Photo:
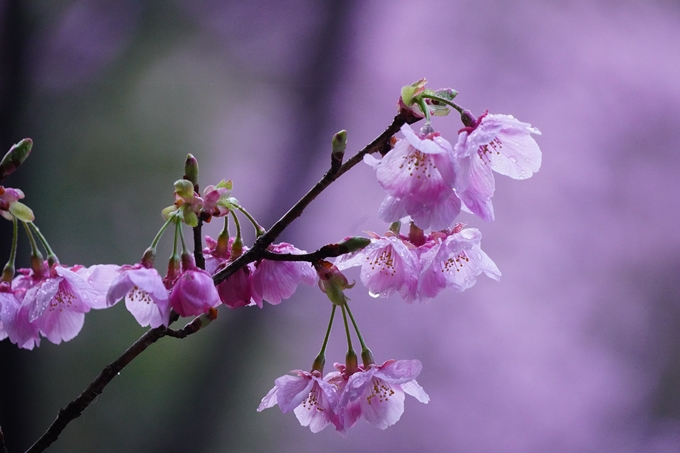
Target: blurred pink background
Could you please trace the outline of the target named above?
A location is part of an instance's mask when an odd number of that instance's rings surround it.
[[[268,451],[653,452],[680,452],[680,197],[676,186],[680,164],[680,4],[676,1],[324,1],[253,2],[221,1],[123,2],[86,0],[50,4],[3,1],[0,9],[5,55],[0,81],[4,88],[2,149],[28,135],[35,140],[34,153],[18,182],[63,263],[135,262],[161,225],[160,210],[172,202],[172,182],[181,176],[183,157],[190,151],[200,160],[202,185],[233,179],[235,195],[267,228],[328,169],[331,134],[346,128],[351,155],[377,136],[391,122],[401,86],[427,76],[430,88],[452,87],[460,92],[457,102],[474,112],[508,113],[539,128],[543,162],[540,172],[525,182],[496,177],[495,222],[489,225],[463,213],[462,220],[483,231],[483,247],[504,273],[499,284],[483,277],[465,293],[446,291],[430,304],[407,305],[399,299],[371,299],[360,284],[348,293],[358,323],[377,360],[418,358],[424,365],[418,381],[432,398],[426,406],[409,397],[400,423],[381,432],[361,420],[344,440],[329,428],[315,435],[276,408],[257,414],[255,409],[276,378],[292,369],[309,367],[321,344],[331,306],[319,289],[305,287],[279,306],[233,311],[221,307],[219,320],[206,331],[181,342],[170,339],[152,347],[116,379],[82,417],[71,424],[50,451]],[[11,452],[25,449],[100,370],[143,332],[120,305],[107,312],[90,313],[80,337],[58,347],[45,341],[38,351],[14,351],[6,340],[0,350],[0,420]],[[329,188],[281,238],[310,251],[348,235],[387,229],[376,213],[384,194],[369,167],[362,164]],[[333,332],[326,365],[345,357],[340,323]],[[461,123],[454,113],[433,123],[452,142]]]

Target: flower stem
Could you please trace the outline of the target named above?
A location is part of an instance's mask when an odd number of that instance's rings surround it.
[[[349,304],[345,304],[343,308],[346,308],[346,310],[350,318],[356,332],[359,340],[362,347],[362,349],[367,349],[366,345],[360,332],[357,324],[348,305]]]
[[[323,373],[323,369],[325,362],[325,353],[335,315],[337,305],[333,304],[332,310],[328,326],[322,346],[320,351],[313,363],[312,370],[317,370]]]
[[[233,211],[229,211],[233,219],[236,226],[236,235],[232,245],[231,255],[233,260],[241,256],[243,248],[243,244],[240,223],[236,215]]]
[[[433,95],[423,93],[423,94],[419,95],[423,98],[429,98],[448,105],[456,110],[460,113],[462,114],[464,110],[464,109],[453,102],[443,98]]]
[[[7,263],[4,267],[1,281],[7,282],[11,282],[14,276],[15,270],[16,253],[18,240],[18,221],[16,217],[13,217],[13,238],[10,252],[10,256]]]
[[[28,222],[27,224],[30,228],[38,237],[38,238],[45,249],[47,253],[48,257],[48,262],[49,266],[59,262],[58,258],[55,255],[46,239],[42,234],[36,225],[32,222]]]
[[[263,227],[259,225],[252,215],[244,208],[238,204],[235,204],[234,207],[244,214],[246,216],[253,226],[255,230],[256,234],[258,238],[264,234],[265,234],[265,231]]]
[[[150,246],[151,249],[155,250],[157,246],[160,239],[170,224],[174,219],[175,216],[170,216],[163,225],[158,232],[154,238]]]

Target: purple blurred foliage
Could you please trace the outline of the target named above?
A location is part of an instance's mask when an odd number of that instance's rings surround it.
[[[80,0],[72,3],[66,7],[53,12],[49,10],[59,6],[55,5],[33,5],[36,10],[44,9],[41,14],[58,14],[58,19],[50,18],[50,24],[34,39],[31,60],[37,62],[33,76],[35,85],[40,88],[59,91],[74,89],[79,85],[100,75],[126,48],[131,42],[137,29],[142,3],[132,0]]]

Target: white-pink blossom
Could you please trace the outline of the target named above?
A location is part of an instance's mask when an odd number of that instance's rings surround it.
[[[275,385],[262,400],[258,408],[258,412],[278,404],[283,413],[293,411],[302,426],[308,426],[313,433],[319,432],[329,425],[332,424],[342,431],[344,430],[335,412],[338,401],[337,387],[323,379],[319,371],[308,372],[300,370],[293,370],[291,375],[285,375],[275,379]]]
[[[153,268],[147,268],[139,264],[132,266],[122,266],[119,271],[119,275],[112,283],[107,294],[107,305],[112,306],[124,297],[127,308],[141,326],[148,326],[155,328],[161,325],[168,326],[171,307],[169,301],[169,294],[158,272]]]

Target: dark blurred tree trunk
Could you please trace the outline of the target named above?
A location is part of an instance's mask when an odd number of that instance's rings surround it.
[[[24,10],[25,3],[18,0],[7,0],[0,3],[0,156],[4,154],[12,145],[22,139],[22,106],[26,98],[25,50],[26,38],[29,33]],[[0,342],[0,424],[3,430],[9,452],[20,451],[31,443],[26,429],[30,416],[28,405],[24,397],[27,393],[26,385],[29,373],[27,363],[28,356],[27,351],[22,351],[7,339]],[[12,232],[11,223],[0,218],[0,266],[4,266],[10,252]],[[8,182],[13,186],[19,186],[27,180],[21,176],[25,172],[20,171],[11,176]]]

